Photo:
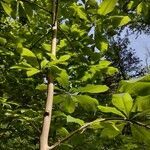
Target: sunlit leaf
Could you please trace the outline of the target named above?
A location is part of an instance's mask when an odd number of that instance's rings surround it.
[[[84,121],[78,118],[75,118],[69,115],[67,117],[67,121],[68,123],[71,122],[79,124],[80,126],[84,125]]]
[[[113,105],[117,107],[120,111],[124,112],[124,113],[128,118],[133,105],[133,101],[131,96],[127,93],[123,93],[121,94],[114,94],[112,98],[112,101]]]
[[[103,0],[102,3],[100,3],[98,11],[98,14],[103,15],[104,15],[104,16],[113,11],[117,2],[117,0]]]

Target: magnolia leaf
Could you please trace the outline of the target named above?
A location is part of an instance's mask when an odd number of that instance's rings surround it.
[[[8,42],[7,41],[5,38],[1,37],[0,38],[0,45],[4,45]]]
[[[12,9],[9,4],[5,3],[6,2],[1,2],[1,4],[5,12],[10,16],[11,16],[12,10]]]
[[[109,18],[112,20],[114,26],[115,25],[116,27],[120,27],[125,25],[129,23],[131,20],[129,16],[113,16]]]
[[[35,67],[38,67],[38,63],[36,55],[30,50],[26,48],[19,48],[18,51],[21,55],[21,56],[25,58],[26,61],[30,64]]]
[[[105,85],[94,85],[90,84],[92,85],[88,84],[87,86],[83,87],[77,87],[79,88],[75,89],[75,92],[88,93],[99,93],[106,92],[109,88]]]
[[[42,46],[43,49],[49,52],[50,52],[51,49],[51,45],[49,44],[43,43]]]
[[[67,117],[67,121],[68,123],[71,122],[79,124],[80,126],[84,125],[84,121],[78,118],[75,118],[69,115]]]
[[[55,96],[54,99],[54,103],[56,104],[60,104],[60,108],[66,112],[71,113],[73,113],[74,112],[76,107],[76,103],[72,97],[72,96],[65,94],[60,94],[62,95]]]
[[[58,60],[59,62],[63,62],[68,60],[70,57],[70,55],[65,55],[61,56]]]
[[[30,68],[30,70],[26,72],[28,77],[32,76],[40,72],[41,71],[35,68]]]
[[[59,127],[56,131],[57,136],[63,137],[67,137],[65,136],[69,135],[69,133],[66,128],[62,127],[60,129]]]
[[[124,94],[114,94],[112,98],[112,101],[113,105],[117,107],[120,111],[124,112],[124,113],[128,118],[133,105],[133,101],[131,96],[127,93],[122,93]]]
[[[146,75],[146,76],[139,78],[134,79],[126,81],[121,81],[120,84],[119,92],[126,92],[134,96],[144,96],[149,95],[150,91],[150,75]]]
[[[132,109],[133,112],[139,112],[143,111],[148,110],[150,109],[150,95],[146,96],[139,96],[137,97],[134,105]]]
[[[111,113],[121,116],[121,117],[125,118],[125,115],[123,114],[118,110],[114,107],[100,106],[97,107],[103,112],[107,113]]]
[[[104,15],[104,16],[113,11],[118,0],[103,0],[102,3],[100,3],[98,11],[98,14],[103,15]]]
[[[95,111],[97,107],[98,103],[98,101],[96,99],[86,95],[78,95],[74,96],[71,97],[74,97],[81,106],[87,111]]]
[[[117,136],[119,134],[120,134],[124,126],[124,123],[118,125],[112,124],[107,124],[106,128],[103,129],[101,133],[101,137],[113,138]]]
[[[60,74],[58,75],[60,76],[55,79],[58,81],[58,82],[62,87],[67,89],[69,86],[69,77],[66,71],[67,70],[62,70]]]
[[[38,84],[40,85],[36,86],[36,89],[42,91],[46,91],[47,89],[47,85],[45,84]]]
[[[135,139],[140,142],[141,142],[141,141],[150,146],[150,131],[144,127],[139,126],[134,124],[134,125],[131,126],[132,134]]]

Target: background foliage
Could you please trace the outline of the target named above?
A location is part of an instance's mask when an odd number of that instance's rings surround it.
[[[138,58],[135,58],[133,51],[129,52],[125,48],[128,42],[121,43],[116,37],[120,31],[127,27],[131,30],[138,30],[137,31],[149,29],[149,22],[150,2],[146,1],[134,0],[126,2],[122,0],[105,0],[100,3],[95,0],[81,0],[83,1],[72,0],[68,1],[64,0],[59,2],[59,20],[57,48],[57,58],[50,53],[51,29],[51,3],[47,0],[37,0],[33,1],[23,0],[2,0],[0,3],[0,25],[1,29],[0,34],[0,104],[1,107],[0,112],[0,149],[14,149],[19,150],[34,149],[38,149],[44,108],[45,107],[47,75],[50,74],[55,78],[55,92],[52,121],[52,127],[49,140],[51,145],[57,141],[67,136],[73,131],[91,121],[91,125],[60,145],[58,149],[73,149],[78,150],[87,149],[97,150],[130,149],[148,149],[150,142],[149,118],[150,104],[150,76],[147,74],[143,77],[126,81],[121,79],[130,79],[133,75],[137,77],[144,74],[141,70]],[[95,121],[93,120],[105,118],[105,121]],[[117,83],[122,80],[119,85]],[[119,54],[119,58],[116,54]]]

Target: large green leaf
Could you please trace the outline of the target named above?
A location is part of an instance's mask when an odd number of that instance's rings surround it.
[[[146,75],[146,76],[139,78],[134,79],[127,81],[122,81],[120,84],[120,86],[119,91],[122,92],[127,92],[132,95],[135,96],[144,96],[149,95],[150,91],[150,75]]]
[[[109,88],[105,85],[96,85],[88,84],[87,86],[83,87],[79,87],[73,91],[76,91],[74,92],[88,93],[99,93],[106,92]]]
[[[112,113],[120,116],[124,118],[125,118],[125,115],[118,110],[114,107],[100,106],[99,104],[98,108],[103,112],[108,113]]]
[[[117,126],[114,124],[107,124],[106,129],[105,126],[101,133],[101,137],[113,138],[117,136],[119,134],[120,134],[124,126],[123,122],[122,124],[117,125]]]
[[[79,124],[80,126],[84,125],[84,121],[78,118],[75,118],[69,115],[67,117],[67,122],[71,122]]]
[[[133,101],[131,96],[127,93],[123,93],[121,94],[114,94],[112,98],[112,101],[113,105],[117,107],[120,111],[124,112],[124,113],[128,118],[133,105]]]
[[[136,125],[132,125],[131,128],[133,137],[139,142],[142,142],[150,146],[150,130],[147,129],[143,127]]]
[[[56,78],[56,79],[61,86],[66,89],[69,87],[69,76],[66,71],[67,70],[62,70],[60,74],[59,73],[59,77]]]
[[[146,96],[139,96],[137,97],[133,108],[132,111],[137,112],[145,111],[146,110],[150,109],[150,95]]]
[[[1,4],[5,12],[10,16],[11,16],[12,10],[12,9],[10,5],[11,4],[9,4],[5,2],[1,2]]]
[[[76,103],[72,97],[71,95],[65,94],[59,94],[61,95],[54,96],[54,104],[59,104],[61,109],[62,110],[69,113],[73,113],[74,112],[76,107]]]
[[[109,18],[111,19],[114,26],[116,27],[120,27],[125,25],[129,23],[131,20],[129,16],[113,16]]]
[[[87,20],[87,16],[82,6],[78,6],[76,3],[73,3],[72,6],[69,7],[74,10],[74,11],[80,18],[85,20],[86,22]]]
[[[36,55],[30,50],[26,48],[19,48],[18,51],[21,55],[23,57],[24,57],[27,62],[31,65],[35,67],[38,67],[39,66]]]
[[[103,1],[100,5],[98,10],[98,14],[103,15],[104,15],[104,16],[113,11],[117,2],[117,0],[103,0]]]
[[[74,96],[71,97],[74,97],[79,104],[87,111],[95,111],[97,107],[98,103],[98,101],[96,99],[86,95],[78,95]]]

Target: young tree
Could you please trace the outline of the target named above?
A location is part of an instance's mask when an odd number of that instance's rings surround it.
[[[0,136],[1,140],[0,149],[39,149],[39,145],[41,150],[52,149],[59,147],[59,149],[96,149],[117,148],[124,149],[130,146],[140,148],[142,144],[147,148],[150,142],[149,135],[149,100],[150,76],[148,75],[139,79],[130,81],[121,81],[120,86],[114,95],[110,96],[109,86],[105,85],[105,77],[109,75],[114,75],[118,70],[112,66],[111,62],[105,58],[105,54],[111,44],[108,39],[108,31],[116,32],[119,28],[133,22],[134,15],[125,12],[120,9],[124,3],[123,1],[111,0],[105,0],[100,3],[92,1],[82,1],[82,4],[76,0],[68,1],[47,0],[41,1],[31,1],[23,0],[19,1],[13,0],[3,0],[0,4],[4,12],[1,17],[2,29],[0,32],[1,59],[2,63],[1,68],[1,83],[2,87],[0,92],[1,96],[0,100],[1,108],[1,127]],[[116,140],[118,144],[111,145]],[[46,107],[45,106],[45,98],[46,100]]]

